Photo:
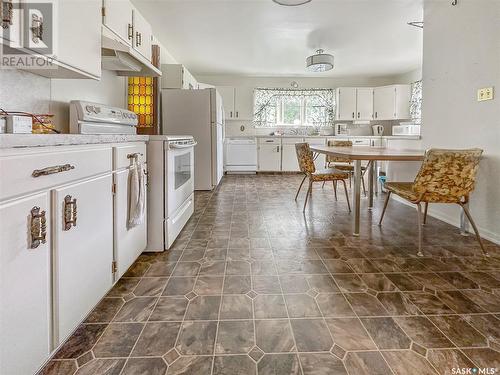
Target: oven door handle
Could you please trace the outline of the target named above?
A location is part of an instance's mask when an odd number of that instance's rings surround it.
[[[193,143],[184,145],[174,144],[169,145],[169,148],[176,149],[184,149],[193,147],[197,145],[197,142],[195,142]]]

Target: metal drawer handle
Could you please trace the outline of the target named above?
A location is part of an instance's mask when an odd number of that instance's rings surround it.
[[[128,39],[131,40],[133,39],[133,25],[129,23],[128,26]]]
[[[13,23],[13,5],[11,1],[12,0],[6,0],[8,1],[3,1],[0,5],[3,9],[0,9],[0,13],[2,16],[0,22],[1,20],[1,26],[4,30],[5,29],[9,28]]]
[[[76,226],[77,222],[77,202],[76,198],[74,199],[69,195],[67,195],[64,199],[64,230],[66,231],[70,230],[72,226]]]
[[[127,154],[127,158],[130,159],[135,159],[139,157],[139,156],[143,156],[143,154],[141,153],[137,153],[139,152],[135,153]]]
[[[69,164],[65,164],[63,165],[53,166],[38,170],[34,170],[31,175],[36,178],[37,177],[58,173],[71,170],[75,168],[75,167]]]
[[[40,211],[40,207],[35,206],[31,210],[30,234],[31,240],[30,248],[33,249],[37,248],[41,244],[46,244],[46,211]]]

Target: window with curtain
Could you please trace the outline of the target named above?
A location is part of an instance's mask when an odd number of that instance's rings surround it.
[[[257,88],[254,93],[254,122],[257,127],[298,126],[311,126],[320,127],[333,125],[335,113],[335,94],[333,89],[277,89]]]
[[[412,120],[417,124],[421,124],[422,110],[422,80],[412,83],[411,87],[410,108],[410,115]]]

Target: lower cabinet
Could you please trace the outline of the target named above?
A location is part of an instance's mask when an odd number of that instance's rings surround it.
[[[300,170],[297,157],[296,152],[295,144],[283,144],[282,149],[282,171],[295,172]]]
[[[0,368],[0,374],[5,375],[34,374],[42,363],[48,358],[51,350],[51,328],[50,245],[51,239],[49,234],[50,206],[49,191],[19,198],[0,204]]]
[[[281,170],[281,149],[280,142],[276,144],[260,144],[258,151],[259,167],[259,171],[268,171],[272,172]]]
[[[54,308],[55,318],[57,322],[55,344],[60,344],[74,329],[108,291],[113,283],[112,267],[113,257],[113,213],[112,174],[98,177],[57,188],[52,191],[52,197],[54,217],[54,236],[53,240],[54,266]]]

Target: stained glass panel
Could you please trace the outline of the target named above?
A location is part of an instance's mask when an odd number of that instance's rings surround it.
[[[128,109],[136,113],[138,116],[139,127],[152,127],[154,124],[154,99],[153,95],[154,91],[153,84],[153,79],[150,77],[129,77],[128,82]]]

